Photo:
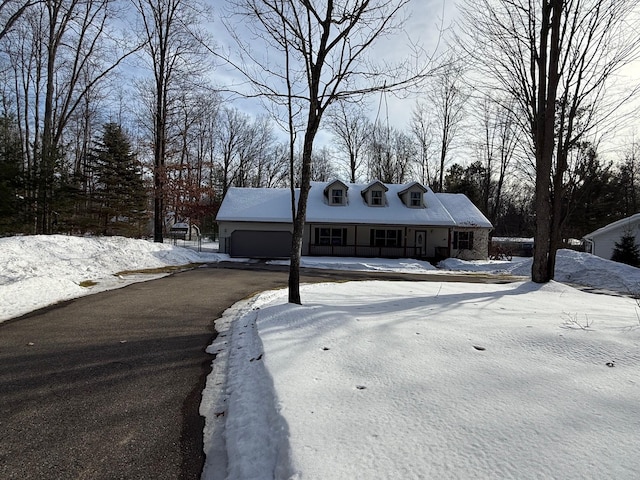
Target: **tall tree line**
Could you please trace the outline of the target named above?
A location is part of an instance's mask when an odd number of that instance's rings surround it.
[[[529,143],[530,169],[535,181],[535,249],[531,280],[541,283],[554,279],[556,251],[562,244],[562,235],[569,217],[572,185],[570,180],[571,160],[584,141],[592,141],[592,136],[611,125],[620,108],[637,90],[633,85],[616,89],[616,78],[623,68],[636,59],[638,51],[637,0],[537,0],[533,1],[507,0],[464,1],[461,42],[479,78],[478,88],[495,93],[508,100],[517,114],[523,136]]]
[[[199,24],[208,14],[202,5],[190,0],[133,1],[117,0],[43,0],[30,2],[3,2],[0,17],[4,22],[0,37],[0,119],[1,123],[0,192],[2,199],[0,233],[115,232],[118,228],[106,228],[98,211],[110,211],[106,204],[97,208],[98,191],[103,182],[104,167],[95,152],[103,146],[105,137],[117,127],[131,147],[131,161],[137,164],[136,171],[141,181],[130,184],[130,196],[137,205],[141,187],[147,201],[144,210],[135,215],[136,234],[147,235],[152,232],[157,240],[173,221],[193,221],[212,229],[213,216],[228,186],[282,186],[288,183],[285,149],[275,138],[271,122],[264,117],[255,120],[224,103],[208,76],[209,67],[201,46],[208,41]],[[113,167],[124,169],[113,177],[127,178],[128,168],[114,160]],[[224,120],[230,116],[243,117],[243,121],[229,126]],[[225,135],[241,138],[227,149]],[[112,212],[109,221],[125,218]]]
[[[134,230],[159,240],[173,221],[210,222],[226,190],[233,186],[306,186],[308,181],[338,177],[351,181],[381,180],[387,182],[421,181],[436,190],[467,193],[496,226],[496,233],[544,235],[535,241],[547,247],[536,263],[538,281],[552,277],[554,252],[565,238],[637,211],[637,150],[633,144],[620,162],[608,163],[599,156],[596,128],[611,116],[623,98],[606,89],[610,77],[636,53],[624,25],[637,2],[546,0],[518,3],[483,0],[482,28],[477,28],[477,4],[469,1],[465,11],[474,29],[468,29],[460,51],[447,56],[419,80],[421,95],[404,126],[374,118],[364,99],[370,93],[391,90],[391,76],[415,82],[410,76],[372,74],[373,83],[357,85],[329,75],[343,67],[314,72],[321,65],[295,48],[295,36],[317,54],[314,35],[329,26],[311,3],[305,7],[317,23],[310,32],[293,31],[288,2],[277,2],[283,9],[260,16],[244,7],[267,8],[264,2],[232,2],[231,7],[248,15],[243,18],[270,21],[272,37],[263,34],[265,43],[283,51],[284,69],[261,71],[283,85],[262,83],[262,96],[289,110],[288,119],[277,118],[290,135],[284,143],[270,117],[246,114],[224,99],[212,84],[210,65],[214,48],[201,23],[212,14],[197,0],[40,0],[2,3],[0,7],[0,118],[1,122],[0,227],[4,233],[105,232],[118,230],[103,227],[106,196],[98,194],[106,178],[97,153],[103,148],[106,134],[117,127],[131,150],[116,167],[136,172],[147,199],[146,210],[122,215],[111,214],[107,221],[144,216],[145,227]],[[361,24],[353,23],[340,37],[346,50],[358,56],[369,48],[363,37],[353,37]],[[382,15],[366,20],[387,32],[401,25]],[[333,140],[321,146],[313,142],[320,128],[333,132]],[[328,20],[342,26],[356,18],[335,16]],[[303,149],[304,125],[313,127]],[[532,226],[528,217],[552,222]],[[292,82],[306,77],[308,85]]]

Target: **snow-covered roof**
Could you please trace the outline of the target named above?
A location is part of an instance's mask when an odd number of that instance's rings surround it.
[[[403,203],[399,194],[414,184],[383,184],[387,188],[386,197],[386,205],[382,207],[367,205],[361,193],[372,184],[348,184],[348,195],[344,205],[329,205],[324,194],[326,186],[334,182],[312,182],[307,205],[306,222],[312,223],[370,224],[393,225],[448,226],[469,226],[487,228],[492,228],[491,224],[466,196],[461,194],[437,194],[425,186],[424,201],[426,208],[410,208]],[[234,187],[229,189],[223,201],[217,216],[217,221],[229,221],[283,223],[291,223],[290,189],[247,188],[238,188]],[[296,188],[296,201],[300,192]]]
[[[436,195],[444,207],[452,216],[457,226],[480,227],[492,228],[492,224],[470,200],[463,194],[440,193]]]
[[[388,187],[384,184],[378,180],[374,180],[368,184],[364,185],[361,191],[363,194],[370,189],[371,189],[375,186],[379,186],[381,188],[386,192],[388,191]]]
[[[215,220],[222,221],[266,222],[273,223],[288,223],[292,221],[290,189],[286,188],[247,188],[231,187],[226,193]],[[296,189],[296,205],[299,197],[299,189]]]
[[[403,185],[403,188],[397,193],[401,195],[405,193],[414,187],[416,187],[424,192],[428,192],[428,189],[419,183],[415,181],[414,181],[407,184]]]
[[[640,222],[640,212],[629,217],[627,217],[611,223],[584,236],[583,238],[587,239],[591,239],[618,229],[621,228],[625,228],[635,223]]]

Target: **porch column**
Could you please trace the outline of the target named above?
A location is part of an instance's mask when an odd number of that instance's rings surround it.
[[[407,228],[405,225],[404,230],[404,256],[405,258],[409,258],[409,256],[407,254],[407,249],[408,237]]]
[[[354,250],[354,254],[357,258],[358,254],[358,225],[355,225],[355,233]]]

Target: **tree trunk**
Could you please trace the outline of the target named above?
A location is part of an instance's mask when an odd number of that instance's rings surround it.
[[[306,132],[303,146],[302,169],[300,188],[297,210],[294,219],[292,241],[292,246],[288,287],[289,289],[289,303],[301,304],[300,287],[300,265],[303,239],[307,204],[308,195],[310,190],[312,154],[313,143],[319,124],[319,118],[310,112],[310,125]]]
[[[551,175],[555,142],[555,120],[557,93],[560,78],[559,71],[561,18],[562,12],[563,0],[554,0],[544,6],[540,31],[540,42],[539,57],[532,60],[536,65],[539,80],[536,115],[534,124],[536,159],[536,231],[534,239],[535,248],[531,274],[533,283],[546,283],[554,277],[554,271],[549,269],[555,266],[550,257],[556,253],[551,250],[553,239],[553,220],[551,200]]]

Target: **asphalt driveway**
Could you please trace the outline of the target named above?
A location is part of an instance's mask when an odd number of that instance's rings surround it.
[[[214,338],[213,321],[235,302],[256,292],[286,286],[287,269],[273,267],[251,268],[240,265],[216,265],[175,274],[158,280],[130,285],[125,288],[96,294],[53,306],[0,325],[0,479],[157,479],[198,479],[203,465],[202,434],[204,422],[198,411],[202,392],[213,357],[204,351]],[[302,282],[336,280],[335,272],[315,271],[302,276]],[[364,273],[340,273],[338,279],[370,279],[373,275]],[[427,280],[426,276],[386,275],[375,275],[386,279]],[[468,276],[452,280],[469,281]]]
[[[286,272],[234,270],[201,268],[156,280],[73,300],[0,325],[0,479],[199,479],[203,462],[202,443],[203,420],[198,414],[201,392],[213,358],[204,351],[214,337],[213,322],[227,308],[240,299],[256,292],[286,285]]]

